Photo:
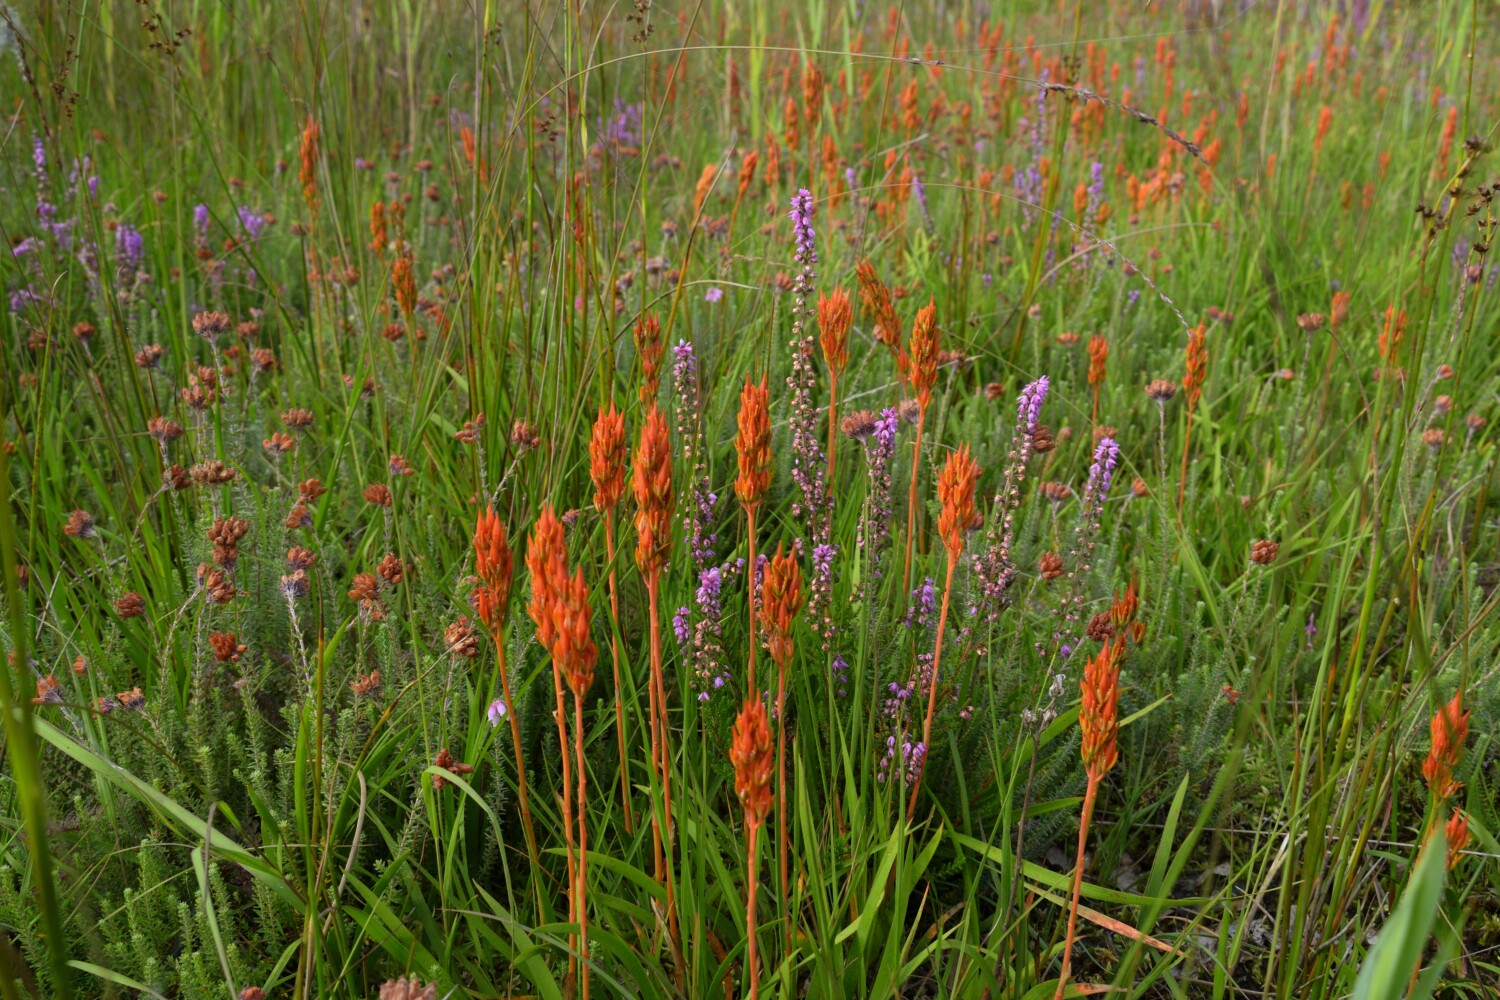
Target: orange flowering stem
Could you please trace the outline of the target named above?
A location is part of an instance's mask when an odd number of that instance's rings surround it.
[[[912,788],[907,809],[908,816],[914,814],[918,795],[928,759],[931,755],[931,729],[936,700],[936,691],[946,620],[949,611],[951,590],[957,559],[956,554],[950,553],[947,561],[946,578],[936,633],[936,639],[923,728],[923,745],[925,749],[921,764]]]
[[[669,735],[662,667],[659,612],[659,572],[652,572],[647,582],[649,605],[651,679],[656,695],[659,764],[663,790],[665,878],[669,927],[674,946],[680,950],[680,938],[674,886],[672,848],[672,818]]]
[[[784,663],[778,663],[777,718],[777,755],[778,783],[777,794],[778,848],[781,894],[783,903],[786,945],[789,953],[791,940],[791,899],[789,889],[789,832],[787,820],[787,785],[785,756],[786,728],[784,709],[785,703],[786,669]]]
[[[579,925],[579,942],[581,969],[581,1000],[588,1000],[590,993],[587,905],[587,878],[586,777],[583,730],[583,706],[581,694],[576,689],[573,693],[574,709],[574,734],[577,771],[577,797],[578,857],[575,903]]]
[[[569,907],[568,922],[573,922],[576,915],[577,900],[574,891],[576,887],[576,866],[571,784],[570,746],[566,729],[566,723],[563,675],[557,660],[552,658],[556,705],[555,717],[560,741],[562,782],[562,808],[567,858]],[[569,934],[569,977],[576,973],[576,935]]]
[[[627,834],[633,833],[634,823],[630,800],[630,793],[628,776],[619,643],[618,638],[619,620],[618,601],[615,568],[614,520],[612,511],[605,514],[606,561],[609,566],[608,583],[612,623],[611,642],[620,779],[625,828]]]
[[[516,705],[512,698],[506,662],[505,649],[499,627],[493,633],[497,656],[497,666],[511,734],[516,763],[519,803],[529,859],[534,868],[538,865],[539,858],[529,804],[529,797],[522,751],[522,743]]]
[[[756,928],[756,903],[758,887],[758,862],[757,845],[758,823],[749,823],[747,833],[748,883],[747,888],[746,918],[747,938],[747,973],[749,984],[749,1000],[758,1000],[758,952]]]
[[[903,576],[902,598],[903,602],[909,599],[911,572],[911,565],[917,505],[917,488],[920,465],[920,451],[925,422],[926,407],[920,407],[913,447],[913,460],[908,502],[908,521]]]
[[[749,571],[748,577],[749,583],[747,588],[749,639],[748,669],[751,690],[755,687],[757,675],[757,655],[755,593],[754,579],[757,559],[756,544],[756,512],[758,504],[753,503],[745,505],[747,519]]]
[[[830,384],[830,398],[828,420],[828,443],[827,447],[828,457],[827,489],[831,495],[835,488],[837,432],[838,373],[830,368],[829,374]]]
[[[1186,424],[1179,482],[1178,505],[1180,515],[1183,506],[1185,493],[1185,486],[1188,470],[1189,450],[1194,408],[1190,403],[1187,409]]]
[[[1086,789],[1082,808],[1069,911],[1060,977],[1053,1000],[1062,1000],[1070,974],[1071,952],[1076,936],[1076,920],[1080,902],[1086,843],[1098,786],[1102,774],[1096,773],[1091,767],[1088,774]]]

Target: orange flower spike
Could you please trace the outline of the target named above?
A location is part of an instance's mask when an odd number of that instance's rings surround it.
[[[317,162],[320,127],[310,115],[300,136],[299,161],[299,178],[305,202],[311,214],[316,214],[318,201],[317,188]]]
[[[602,512],[612,511],[623,496],[625,488],[624,470],[627,453],[623,418],[612,401],[607,410],[601,407],[592,431],[589,449],[590,459],[590,476],[594,486],[593,502],[596,509]]]
[[[764,569],[762,583],[762,613],[767,622],[769,653],[778,666],[786,666],[792,651],[791,624],[804,605],[800,570],[795,549],[787,553],[779,543],[777,550]]]
[[[901,376],[905,379],[906,365],[900,342],[900,322],[896,315],[890,292],[874,271],[873,265],[867,260],[861,260],[856,267],[856,276],[860,286],[860,298],[866,310],[875,320],[874,337],[888,348],[897,360]]]
[[[1206,344],[1206,324],[1201,323],[1190,332],[1185,359],[1185,374],[1182,382],[1189,408],[1194,408],[1201,397],[1202,388],[1207,378],[1208,356]]]
[[[1431,747],[1422,767],[1423,778],[1438,800],[1448,800],[1462,787],[1453,774],[1461,759],[1468,732],[1469,712],[1463,709],[1461,690],[1449,702],[1434,715],[1430,723]]]
[[[1456,808],[1445,825],[1445,837],[1447,846],[1446,859],[1446,867],[1451,871],[1461,860],[1470,840],[1466,813]]]
[[[543,507],[530,537],[525,560],[531,582],[532,595],[527,610],[537,629],[537,638],[544,648],[551,649],[557,634],[554,616],[557,605],[557,591],[560,583],[565,581],[565,547],[562,524],[548,502]]]
[[[746,825],[759,827],[770,813],[772,803],[771,780],[774,767],[773,741],[764,705],[753,695],[746,700],[735,722],[729,756],[734,770],[736,793],[744,811]]]
[[[1109,353],[1107,341],[1101,335],[1095,335],[1090,338],[1088,345],[1088,353],[1090,361],[1087,378],[1089,384],[1096,392],[1105,380],[1107,359]]]
[[[759,881],[757,843],[758,833],[770,811],[772,800],[770,784],[773,766],[772,738],[764,706],[753,694],[745,703],[735,722],[729,754],[735,775],[735,788],[743,809],[747,831],[747,847],[748,887],[746,907],[747,949],[747,968],[750,1000],[758,999],[758,939],[756,931],[756,898]]]
[[[936,382],[939,347],[939,333],[936,321],[935,301],[930,298],[929,304],[918,311],[913,323],[909,349],[910,381],[920,407],[925,410],[931,402],[931,391]]]
[[[823,356],[831,374],[835,377],[843,371],[848,362],[847,334],[852,323],[852,308],[849,298],[842,288],[836,287],[832,296],[825,296],[820,292],[817,315]]]
[[[738,429],[735,441],[739,472],[735,484],[736,496],[747,509],[759,504],[770,482],[772,462],[770,446],[771,438],[768,410],[768,383],[764,375],[759,385],[753,384],[747,376],[742,391],[737,423]]]
[[[1091,777],[1102,777],[1114,766],[1118,758],[1116,740],[1118,729],[1117,709],[1119,693],[1118,680],[1124,649],[1122,638],[1117,638],[1114,644],[1104,648],[1086,664],[1081,684],[1081,703],[1079,722],[1082,738],[1081,753],[1086,771]]]
[[[975,488],[980,468],[971,458],[968,444],[963,444],[949,455],[938,480],[937,492],[942,507],[938,522],[939,533],[950,556],[955,559],[963,553],[965,535],[979,521],[975,507]]]
[[[476,555],[476,573],[490,591],[503,616],[508,601],[513,569],[513,557],[508,542],[505,526],[491,505],[477,520],[473,541]]]
[[[664,347],[661,337],[659,320],[653,315],[647,314],[637,320],[634,329],[634,338],[641,365],[640,397],[643,406],[651,405],[658,393],[660,368]]]
[[[672,542],[671,532],[673,505],[671,444],[666,421],[658,406],[652,403],[645,423],[642,428],[633,471],[633,488],[637,511],[635,518],[637,538],[636,559],[641,572],[648,577],[659,575],[667,566]]]
[[[1135,618],[1139,605],[1135,580],[1131,579],[1123,596],[1117,596],[1111,607],[1110,618],[1117,631],[1121,630]]]
[[[593,686],[598,655],[598,650],[591,633],[592,619],[588,587],[580,567],[572,578],[564,580],[554,595],[552,617],[557,631],[552,650],[573,693],[580,698]]]

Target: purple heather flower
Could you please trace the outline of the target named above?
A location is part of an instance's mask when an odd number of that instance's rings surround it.
[[[809,191],[804,188],[791,198],[791,208],[788,214],[793,223],[794,235],[797,250],[796,255],[798,262],[808,266],[816,266],[817,258],[814,239],[816,235],[811,222],[814,211],[813,199]]]
[[[830,666],[833,681],[838,696],[843,697],[847,696],[848,673],[849,666],[842,654],[835,654]]]
[[[497,698],[490,703],[487,709],[487,717],[489,722],[492,727],[498,727],[507,713],[507,707],[503,700]]]
[[[242,206],[238,210],[238,216],[249,238],[253,240],[258,238],[264,228],[265,222],[264,216],[246,207]]]
[[[143,259],[143,237],[137,229],[126,224],[119,224],[115,231],[116,256],[123,270],[136,271]]]
[[[209,209],[206,204],[200,203],[194,207],[193,214],[194,226],[198,233],[200,239],[206,237],[210,219]]]
[[[723,298],[723,289],[718,286],[711,286],[704,294],[705,301],[712,303],[717,303]]]
[[[674,615],[672,621],[673,630],[680,645],[686,645],[692,636],[690,621],[690,608],[682,605]]]
[[[1090,467],[1085,497],[1091,498],[1094,505],[1102,508],[1119,458],[1119,447],[1112,437],[1102,437],[1096,447],[1093,463]]]

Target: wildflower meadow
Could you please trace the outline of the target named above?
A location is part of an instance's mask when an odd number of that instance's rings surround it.
[[[0,6],[0,414],[0,716],[0,997],[264,1000],[494,998],[1285,999],[1500,998],[1500,339],[1495,239],[1500,188],[1500,9],[1477,0],[808,0],[430,0],[15,0]]]

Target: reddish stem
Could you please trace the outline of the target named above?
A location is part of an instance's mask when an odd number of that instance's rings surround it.
[[[917,505],[917,488],[920,463],[920,450],[925,422],[925,406],[919,409],[917,427],[913,447],[913,459],[908,504],[908,522],[903,577],[902,600],[906,601],[910,592],[911,565]]]
[[[569,908],[567,921],[574,922],[577,902],[574,892],[576,884],[576,870],[571,784],[570,748],[566,728],[566,714],[562,673],[554,657],[553,670],[556,705],[555,717],[560,741],[563,803],[562,807],[567,855]],[[569,977],[573,976],[576,970],[576,935],[569,934]]]
[[[590,994],[588,930],[587,913],[587,878],[586,777],[584,753],[582,696],[574,690],[574,704],[576,765],[578,770],[577,787],[578,863],[577,871],[576,906],[579,925],[579,942],[581,969],[581,1000],[588,1000]]]
[[[607,562],[609,566],[608,584],[612,621],[611,646],[615,695],[615,706],[621,791],[626,834],[633,833],[634,824],[629,791],[619,644],[618,640],[619,618],[617,588],[615,570],[614,522],[612,512],[607,512],[605,518],[605,533]]]
[[[918,795],[928,759],[931,754],[931,729],[935,706],[937,682],[942,650],[946,619],[949,611],[951,589],[957,558],[956,554],[950,553],[948,557],[945,584],[936,634],[936,638],[923,730],[923,754],[922,761],[912,788],[907,811],[909,816],[914,814]]]
[[[1076,920],[1079,907],[1087,837],[1100,776],[1089,773],[1081,815],[1076,857],[1061,973],[1053,1000],[1062,1000],[1069,977],[1071,965],[1071,952],[1076,936]]]
[[[747,970],[749,982],[749,1000],[758,1000],[758,953],[756,929],[756,902],[758,887],[757,835],[760,824],[752,822],[748,826],[748,877],[746,915],[746,923],[748,940]]]

